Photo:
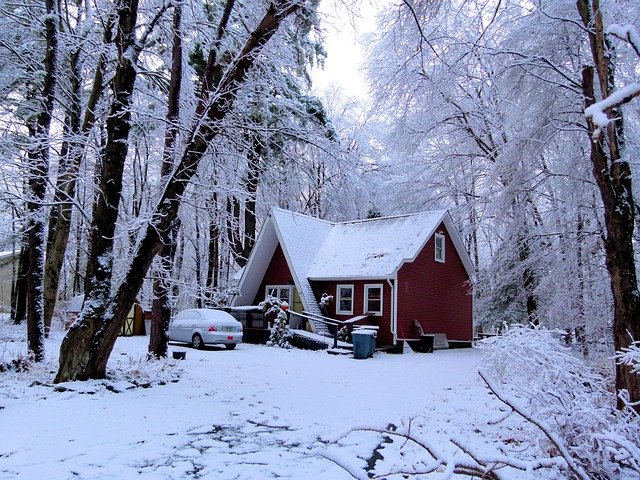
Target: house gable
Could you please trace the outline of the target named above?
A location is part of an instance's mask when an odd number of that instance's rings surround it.
[[[455,247],[452,235],[457,235],[457,231],[452,233],[442,221],[434,233],[444,234],[445,254],[445,262],[436,261],[435,248],[435,235],[431,236],[416,258],[409,262],[404,263],[398,272],[397,293],[397,321],[399,338],[418,338],[414,325],[414,320],[419,321],[425,333],[445,333],[450,340],[471,341],[473,336],[472,303],[470,276]]]
[[[278,244],[260,284],[253,302],[254,306],[265,300],[266,290],[266,286],[271,285],[283,286],[290,285],[294,286],[293,276],[289,268],[288,264],[281,246]]]

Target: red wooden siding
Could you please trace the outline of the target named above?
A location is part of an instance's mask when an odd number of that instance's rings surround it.
[[[278,244],[255,298],[253,304],[257,305],[265,299],[265,289],[267,285],[294,285],[293,277],[288,267],[285,256],[280,244]]]
[[[373,316],[358,323],[363,324],[379,326],[378,336],[376,340],[377,345],[393,345],[393,339],[390,328],[390,321],[392,308],[391,289],[386,280],[341,280],[339,281],[333,281],[315,282],[316,287],[320,293],[326,293],[335,297],[329,308],[329,316],[338,320],[347,320],[356,316],[363,315],[365,311],[364,298],[364,291],[365,285],[369,285],[378,284],[382,285],[382,296],[383,300],[382,309],[382,316]],[[338,299],[337,294],[337,285],[354,285],[353,315],[337,315],[336,311]]]
[[[425,333],[446,333],[448,340],[471,341],[473,336],[471,287],[467,283],[469,278],[445,227],[442,223],[435,231],[445,235],[445,263],[435,262],[434,237],[432,237],[414,261],[403,265],[398,273],[398,338],[418,338],[414,326],[414,318],[420,322]]]

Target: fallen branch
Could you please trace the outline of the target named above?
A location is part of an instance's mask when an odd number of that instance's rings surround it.
[[[482,370],[479,370],[479,374],[493,394],[501,401],[526,420],[539,428],[558,450],[563,459],[565,460],[569,469],[582,480],[589,480],[589,477],[581,466],[577,464],[567,449],[562,441],[552,430],[550,426],[534,417],[513,398],[503,393],[499,390]]]

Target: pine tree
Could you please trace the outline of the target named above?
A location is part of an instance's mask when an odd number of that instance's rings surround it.
[[[278,312],[273,324],[270,337],[267,343],[268,346],[283,348],[288,349],[292,348],[290,341],[293,337],[293,334],[290,330],[288,323],[288,319],[285,311],[278,306],[277,308]]]

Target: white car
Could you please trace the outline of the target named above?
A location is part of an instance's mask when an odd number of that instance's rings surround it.
[[[243,336],[243,325],[226,312],[212,309],[187,309],[179,313],[174,317],[169,326],[169,341],[189,343],[196,349],[202,349],[204,345],[223,344],[227,349],[231,350],[235,348],[237,344],[242,342]]]

